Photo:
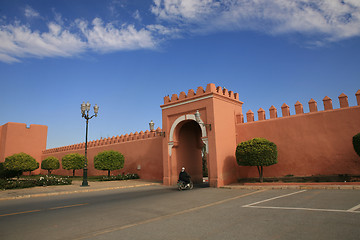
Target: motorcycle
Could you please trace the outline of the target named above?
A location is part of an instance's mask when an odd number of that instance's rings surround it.
[[[178,180],[177,184],[178,188],[179,191],[184,190],[189,190],[193,189],[193,183],[190,179],[190,183],[188,184],[187,185],[184,181]]]

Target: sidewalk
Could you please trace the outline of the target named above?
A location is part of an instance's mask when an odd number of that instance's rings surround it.
[[[61,195],[77,193],[88,192],[102,191],[118,189],[131,188],[147,186],[162,185],[160,182],[154,182],[137,179],[137,180],[112,181],[94,182],[89,182],[89,187],[81,187],[82,181],[73,181],[72,185],[65,185],[29,188],[0,191],[0,201],[16,199],[20,199],[38,197]],[[355,190],[360,190],[360,182],[333,182],[311,183],[278,183],[245,183],[241,184],[237,183],[232,184],[221,187],[227,189],[250,189],[254,190],[267,189],[332,189]]]
[[[331,189],[354,190],[360,190],[360,182],[323,182],[295,183],[273,182],[269,182],[267,183],[236,183],[224,186],[221,188],[232,189],[251,189],[255,190],[266,189]]]
[[[71,185],[48,186],[44,187],[38,187],[19,189],[0,191],[0,201],[7,200],[28,198],[49,196],[60,195],[77,193],[101,191],[118,189],[139,187],[157,185],[162,185],[158,182],[153,182],[141,180],[136,180],[112,181],[92,182],[88,182],[89,186],[87,187],[81,187],[82,181],[73,181]]]

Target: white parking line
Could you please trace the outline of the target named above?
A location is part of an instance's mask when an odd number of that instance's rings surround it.
[[[298,191],[293,193],[283,195],[268,199],[260,201],[246,205],[242,206],[245,207],[250,207],[257,204],[273,200],[278,199],[280,198],[289,196],[303,192],[307,191],[305,190],[300,190],[302,191]]]
[[[321,209],[307,208],[303,208],[285,207],[275,207],[257,206],[242,206],[244,207],[255,208],[268,209],[272,209],[289,210],[295,210],[312,211],[330,212],[335,212],[352,213],[360,213],[360,211],[341,210],[333,209]]]
[[[243,207],[254,208],[267,209],[271,209],[290,210],[294,210],[313,211],[332,212],[354,213],[360,213],[360,211],[355,211],[358,209],[360,209],[360,204],[351,208],[347,210],[327,209],[306,208],[286,207],[281,207],[261,206],[253,206],[255,205],[273,200],[289,196],[304,192],[307,190],[302,190],[300,191],[299,191],[288,194],[283,195],[260,201],[245,205],[241,206]]]
[[[354,206],[354,207],[347,210],[348,211],[352,212],[358,210],[356,209],[360,209],[360,204],[356,206]]]

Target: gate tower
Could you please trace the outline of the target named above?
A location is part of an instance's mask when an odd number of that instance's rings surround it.
[[[165,133],[163,141],[163,183],[166,185],[172,185],[176,184],[180,170],[184,166],[192,178],[195,183],[202,181],[202,164],[201,149],[205,148],[207,162],[209,181],[209,185],[213,187],[218,187],[237,181],[237,165],[235,157],[236,143],[236,122],[243,122],[242,107],[243,102],[239,101],[238,94],[221,87],[217,87],[212,83],[207,85],[206,90],[199,86],[196,92],[191,88],[186,95],[184,91],[178,95],[174,94],[170,97],[168,96],[164,97],[164,104],[160,106],[162,110],[162,128]],[[199,114],[196,116],[197,110]]]

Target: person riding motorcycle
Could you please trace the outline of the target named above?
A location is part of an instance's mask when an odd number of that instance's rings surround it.
[[[189,174],[185,171],[185,167],[182,167],[182,169],[180,173],[179,174],[179,181],[183,181],[186,185],[187,187],[190,183],[190,178],[191,178]]]

